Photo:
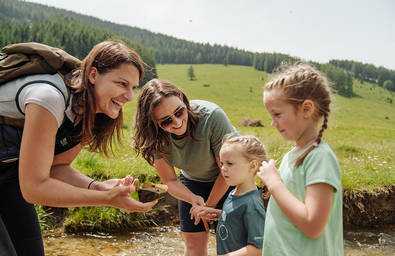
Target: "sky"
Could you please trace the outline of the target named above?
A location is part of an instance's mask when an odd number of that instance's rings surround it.
[[[96,17],[107,21],[146,29],[150,31],[196,42],[225,45],[255,52],[274,52],[287,54],[307,60],[311,60],[325,63],[332,59],[347,59],[372,64],[395,70],[395,0],[389,0],[229,0],[84,0],[26,0]]]

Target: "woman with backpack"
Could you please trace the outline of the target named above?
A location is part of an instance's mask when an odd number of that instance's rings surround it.
[[[147,212],[156,202],[141,203],[131,198],[130,193],[134,191],[137,181],[128,176],[122,179],[114,179],[101,182],[91,179],[69,166],[85,144],[91,151],[107,154],[115,138],[119,140],[123,121],[122,116],[122,105],[132,100],[133,91],[138,85],[144,74],[143,61],[138,54],[123,43],[110,41],[105,41],[96,45],[82,62],[80,68],[63,77],[58,74],[49,74],[31,75],[12,80],[0,86],[0,244],[0,255],[44,255],[43,243],[39,224],[33,203],[56,207],[95,206],[109,206],[118,208],[128,212]]]

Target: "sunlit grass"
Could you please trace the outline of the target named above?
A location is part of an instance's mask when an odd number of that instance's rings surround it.
[[[395,102],[391,104],[389,99],[394,99],[394,94],[376,85],[367,83],[362,84],[354,79],[354,91],[357,97],[347,98],[334,94],[331,115],[328,129],[324,134],[324,138],[330,145],[337,155],[343,174],[343,186],[346,188],[370,190],[395,183],[394,157],[395,147]],[[257,71],[250,67],[236,66],[206,65],[193,65],[197,80],[189,81],[186,75],[188,65],[158,65],[158,73],[161,78],[171,81],[183,89],[190,99],[205,99],[215,102],[225,110],[233,124],[243,133],[249,133],[257,135],[265,143],[270,157],[276,159],[278,163],[283,155],[291,148],[292,144],[285,142],[274,128],[270,127],[270,119],[262,103],[262,91],[265,81],[269,80],[271,76],[263,72]],[[237,127],[244,117],[262,120],[265,128]],[[204,87],[203,84],[210,84],[210,87]]]
[[[395,183],[394,164],[395,140],[395,103],[391,104],[386,99],[393,98],[393,94],[375,85],[354,81],[354,91],[359,96],[352,98],[347,98],[334,94],[332,109],[328,130],[324,134],[324,138],[331,146],[337,155],[343,172],[343,186],[349,188],[360,188],[371,189]],[[194,65],[196,80],[190,81],[187,76],[188,65],[158,65],[158,73],[160,78],[168,80],[180,87],[190,99],[203,99],[215,102],[225,110],[232,123],[236,127],[244,134],[248,133],[256,135],[262,139],[266,146],[270,157],[280,161],[282,156],[289,150],[292,144],[284,141],[275,129],[270,126],[270,119],[262,103],[262,89],[265,82],[271,77],[263,72],[257,71],[250,67],[240,66],[206,65]],[[123,134],[123,145],[114,148],[114,156],[109,158],[83,151],[74,162],[73,166],[90,176],[98,179],[119,178],[129,174],[143,181],[159,181],[155,169],[146,163],[141,156],[137,157],[130,145],[132,141],[130,134],[132,130],[136,104],[135,100],[126,105],[124,110],[125,128]],[[261,119],[265,127],[238,127],[244,117],[255,119]]]

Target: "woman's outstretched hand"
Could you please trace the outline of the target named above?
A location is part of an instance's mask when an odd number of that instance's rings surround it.
[[[120,179],[112,179],[101,182],[97,181],[92,184],[91,189],[104,191],[108,191],[109,199],[109,205],[120,209],[128,213],[133,212],[146,212],[150,210],[159,200],[155,200],[150,202],[143,203],[136,200],[129,196],[134,192],[138,183],[138,179],[135,179],[129,175],[124,178]]]
[[[146,212],[150,210],[159,200],[155,200],[150,202],[143,203],[136,200],[131,197],[130,198],[130,194],[134,192],[138,181],[136,178],[131,185],[121,185],[119,184],[108,191],[109,193],[109,205],[120,209],[128,213],[133,212]]]
[[[125,186],[133,185],[135,187],[137,186],[138,180],[139,179],[135,179],[129,175],[128,174],[125,178],[119,179],[112,179],[100,182],[99,181],[95,181],[91,186],[90,189],[103,191],[107,191],[110,190],[115,187],[120,185]]]

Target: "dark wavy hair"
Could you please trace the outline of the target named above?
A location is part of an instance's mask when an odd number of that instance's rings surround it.
[[[198,117],[191,108],[188,98],[181,90],[171,83],[167,81],[159,79],[152,79],[144,85],[138,98],[138,102],[135,120],[135,127],[134,142],[133,146],[138,155],[140,153],[149,164],[153,165],[154,161],[154,154],[163,155],[169,154],[168,147],[170,143],[170,134],[159,127],[153,116],[153,110],[158,106],[159,106],[163,99],[171,96],[175,96],[182,99],[187,109],[188,116],[187,131],[187,136],[192,139],[198,141],[195,137],[195,133],[198,123]]]
[[[78,137],[83,145],[88,145],[90,151],[104,153],[107,157],[108,153],[108,149],[112,149],[112,144],[114,137],[120,142],[121,129],[123,125],[123,115],[121,110],[117,118],[113,119],[102,113],[96,114],[96,100],[94,96],[94,89],[89,80],[89,73],[92,67],[96,68],[100,75],[111,71],[117,68],[122,64],[130,64],[135,66],[139,72],[139,80],[141,81],[144,75],[144,63],[141,57],[132,49],[122,42],[110,41],[104,41],[94,46],[87,56],[82,62],[80,68],[76,70],[72,73],[70,78],[66,80],[67,85],[71,87],[73,96],[72,103],[72,110],[76,117],[76,122],[82,122],[82,129]]]

